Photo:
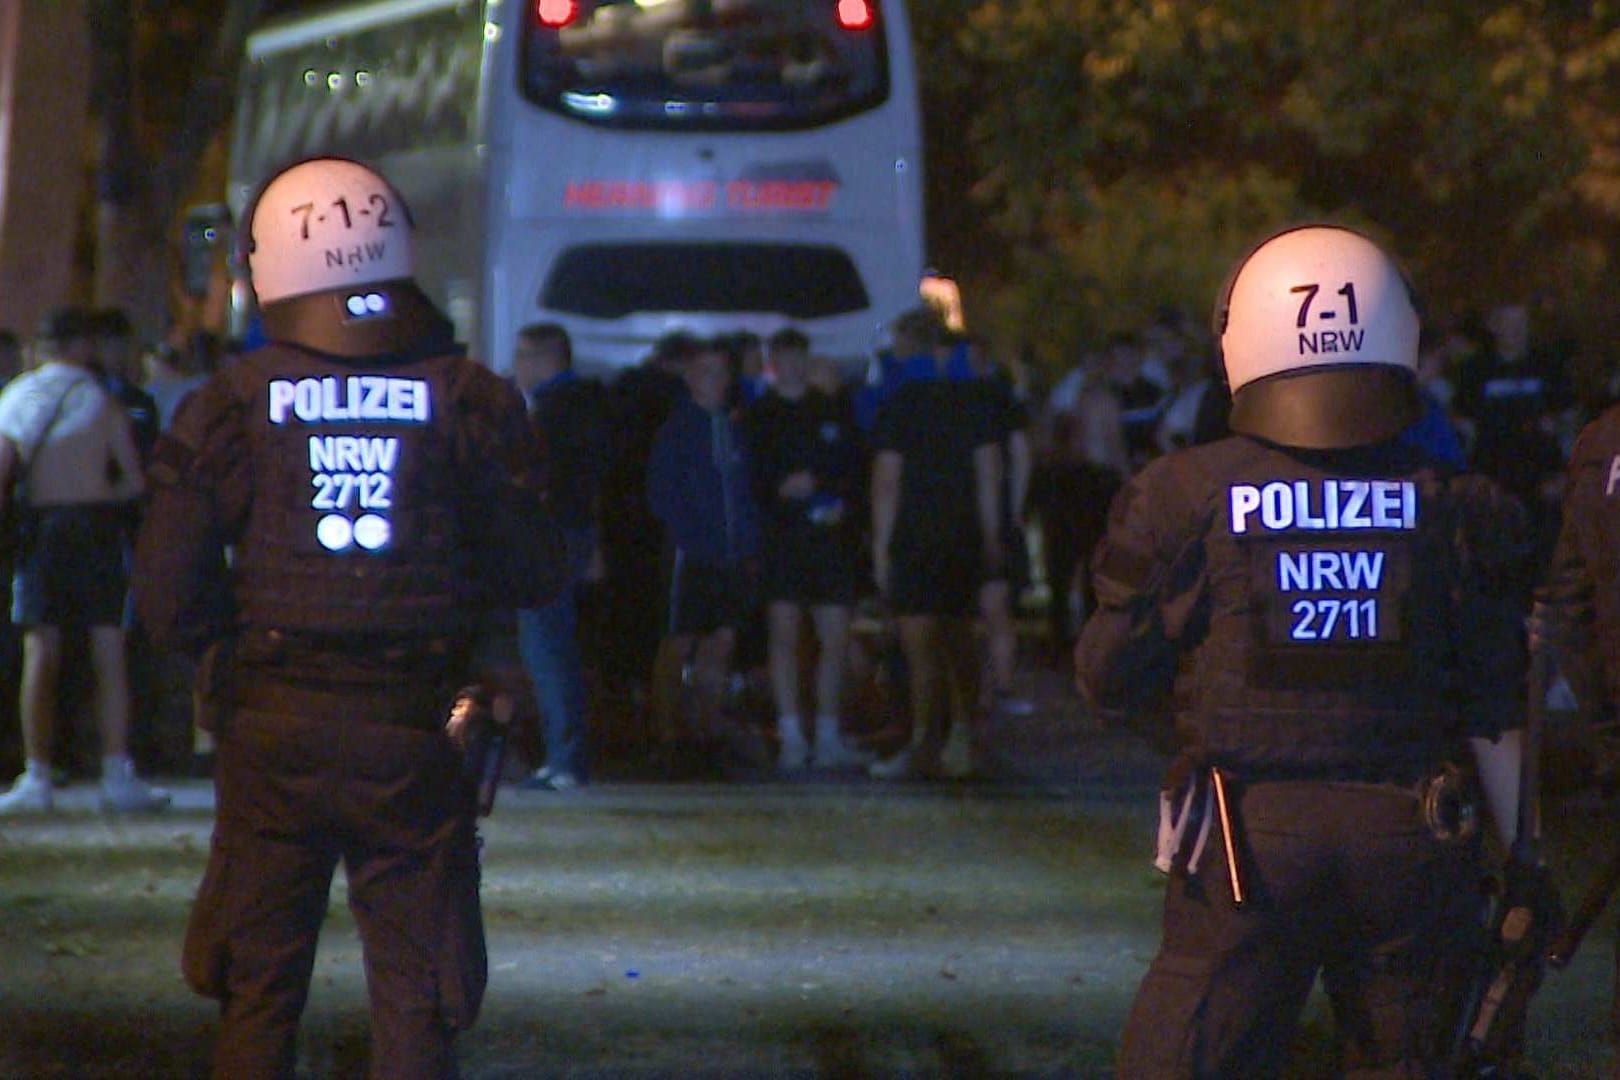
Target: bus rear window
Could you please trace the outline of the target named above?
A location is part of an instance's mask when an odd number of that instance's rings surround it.
[[[887,58],[877,0],[857,4],[861,18],[851,18],[848,1],[816,0],[522,0],[531,8],[525,27],[522,88],[535,104],[590,122],[623,127],[705,130],[757,130],[813,127],[882,104],[888,93]]]
[[[871,305],[866,289],[848,254],[836,248],[812,245],[768,244],[671,243],[649,244],[582,245],[567,249],[557,259],[542,288],[541,306],[555,311],[599,319],[614,319],[641,312],[776,313],[794,319],[822,318],[864,310]]]

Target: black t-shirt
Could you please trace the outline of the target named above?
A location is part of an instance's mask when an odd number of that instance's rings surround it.
[[[1017,389],[1005,373],[998,370],[987,377],[962,384],[966,388],[983,396],[996,428],[996,441],[1003,445],[1013,433],[1029,429],[1031,422],[1027,404],[1019,397]]]
[[[903,457],[899,511],[895,529],[895,542],[908,542],[929,537],[934,544],[960,544],[977,538],[974,454],[978,447],[997,444],[1002,436],[1002,425],[992,397],[979,382],[914,381],[904,384],[880,410],[873,438],[874,451],[895,451]]]
[[[109,394],[124,408],[130,419],[138,452],[143,463],[147,461],[160,433],[160,412],[152,396],[139,387],[119,376],[108,376],[103,379],[103,383]]]
[[[1509,360],[1488,350],[1473,355],[1464,362],[1458,376],[1455,405],[1459,413],[1475,421],[1479,443],[1510,442],[1533,430],[1544,413],[1563,409],[1570,404],[1572,397],[1563,360],[1555,351],[1533,349],[1517,359]]]
[[[534,395],[532,412],[545,454],[546,484],[550,504],[562,524],[571,528],[587,527],[594,522],[594,505],[611,452],[612,436],[605,388],[596,380],[574,377],[558,382]]]
[[[827,512],[836,502],[841,520],[847,520],[857,494],[861,454],[853,418],[844,402],[812,388],[796,401],[771,391],[749,408],[743,419],[744,434],[751,455],[756,501],[766,512],[771,525],[784,528],[812,524],[812,514]],[[802,471],[812,472],[816,482],[816,493],[808,499],[784,498],[778,493],[787,476]]]

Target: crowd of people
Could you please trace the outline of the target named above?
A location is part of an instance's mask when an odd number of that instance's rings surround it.
[[[1193,318],[1168,309],[1140,331],[1113,333],[1045,388],[1026,363],[1000,356],[987,341],[946,329],[935,310],[922,306],[893,321],[890,345],[864,374],[839,369],[798,329],[707,338],[673,332],[641,363],[606,382],[576,373],[567,331],[542,323],[521,331],[509,365],[543,440],[550,498],[570,540],[569,586],[548,607],[519,612],[516,642],[533,691],[526,787],[566,791],[588,782],[593,744],[623,734],[592,731],[597,691],[628,701],[653,763],[672,767],[739,756],[780,769],[867,769],[875,778],[970,775],[976,724],[994,712],[1027,713],[1031,704],[1015,692],[1019,614],[1045,614],[1051,657],[1063,663],[1093,602],[1087,556],[1101,537],[1114,493],[1155,457],[1225,435],[1230,401],[1209,336]],[[1577,425],[1607,399],[1609,386],[1582,384],[1571,349],[1532,342],[1529,306],[1515,303],[1422,338],[1420,376],[1426,415],[1403,435],[1457,466],[1486,472],[1532,509],[1539,553],[1548,554],[1557,530],[1560,471]],[[52,366],[89,373],[129,428],[120,487],[82,495],[137,506],[144,460],[181,399],[231,354],[211,335],[140,349],[122,312],[63,309],[30,341],[0,333],[0,378]],[[144,641],[119,600],[116,619],[66,645],[69,662],[85,653],[109,775],[128,775],[128,730],[159,722]],[[17,683],[25,765],[53,770],[58,704],[84,692],[60,685],[61,635],[27,631],[39,615],[24,606],[7,632],[5,660]],[[909,735],[890,755],[850,724],[851,667],[884,673],[896,729]],[[12,396],[5,433],[20,447],[41,439],[47,465],[67,442],[40,411],[45,379],[32,376],[39,393]],[[864,619],[893,630],[875,643],[855,640]],[[738,705],[739,688],[763,683],[753,710]],[[596,745],[607,755],[636,748]]]
[[[186,354],[160,347],[137,357],[130,322],[122,311],[67,308],[51,313],[26,345],[13,334],[1,335],[0,474],[9,478],[6,494],[8,537],[0,556],[5,604],[3,667],[19,693],[5,707],[16,707],[22,738],[24,772],[0,801],[0,814],[51,810],[53,783],[64,778],[57,746],[72,729],[70,718],[59,719],[59,706],[88,706],[100,737],[100,796],[105,809],[142,812],[167,806],[169,795],[137,778],[132,751],[131,619],[127,600],[130,545],[152,447],[180,395],[202,379],[202,365],[214,359],[208,339],[198,338]],[[64,678],[65,664],[77,661],[89,667],[89,680]],[[24,548],[30,553],[13,581],[11,561]]]
[[[971,724],[982,708],[1020,708],[1011,691],[1016,646],[1012,607],[1024,583],[1018,517],[1029,479],[1028,420],[1013,382],[976,341],[948,335],[935,312],[922,307],[899,318],[875,380],[852,380],[791,326],[763,340],[744,332],[708,340],[678,333],[664,338],[645,361],[605,386],[573,373],[566,333],[543,323],[521,330],[511,370],[539,422],[553,497],[572,529],[575,585],[549,611],[520,614],[523,658],[542,700],[544,763],[523,783],[552,790],[575,788],[588,777],[582,665],[642,702],[650,751],[666,764],[768,756],[780,771],[869,768],[875,777],[966,776],[972,769]],[[858,610],[875,605],[895,626],[909,737],[881,760],[851,736],[846,711],[851,634]],[[735,692],[753,670],[763,670],[772,717],[762,732]],[[982,616],[989,631],[987,655],[980,657],[971,623]],[[580,601],[595,615],[580,621]]]

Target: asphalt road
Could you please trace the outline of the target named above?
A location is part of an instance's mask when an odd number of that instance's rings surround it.
[[[1157,755],[1129,735],[1103,731],[1049,700],[1037,717],[987,730],[983,780],[969,784],[884,785],[855,775],[785,781],[699,783],[606,782],[570,795],[508,791],[482,831],[492,981],[482,1020],[460,1045],[468,1077],[771,1076],[1106,1076],[1129,999],[1156,944],[1160,880],[1147,864]],[[176,971],[182,928],[207,850],[212,802],[205,783],[179,783],[176,808],[161,816],[116,821],[93,813],[89,786],[69,791],[66,812],[46,820],[0,824],[0,1077],[199,1076],[206,1070],[214,1007],[188,993]],[[1542,1076],[1613,1076],[1616,1057],[1605,1039],[1612,935],[1607,922],[1572,970],[1551,977],[1532,1018],[1533,1062]],[[367,1029],[359,948],[339,877],[301,1036],[300,1069],[309,1076],[360,1075]],[[1554,814],[1549,828],[1568,828],[1567,859],[1608,831],[1604,809],[1573,806]],[[1329,1028],[1318,1006],[1307,1019],[1296,1076],[1321,1075]]]

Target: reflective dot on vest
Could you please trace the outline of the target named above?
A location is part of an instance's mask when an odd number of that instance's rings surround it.
[[[348,547],[354,539],[354,529],[347,517],[333,514],[321,518],[317,525],[316,532],[319,543],[329,551],[339,551]]]
[[[378,515],[368,514],[361,517],[354,523],[353,534],[354,541],[361,547],[367,550],[376,551],[388,544],[391,536],[391,528],[388,520]]]

